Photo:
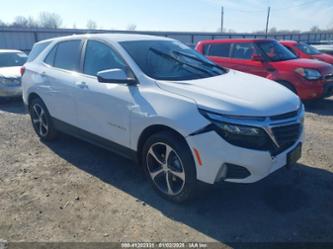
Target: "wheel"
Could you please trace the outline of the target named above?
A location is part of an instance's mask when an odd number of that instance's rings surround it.
[[[197,188],[198,184],[196,177],[195,164],[192,155],[188,146],[184,140],[171,132],[161,132],[151,136],[146,142],[143,149],[142,162],[143,162],[145,171],[148,178],[154,189],[163,197],[169,200],[180,203],[187,201],[193,198]]]
[[[54,140],[57,136],[57,132],[53,125],[51,117],[45,105],[41,99],[39,98],[34,98],[29,105],[29,111],[31,118],[32,124],[35,131],[42,141],[50,141]]]

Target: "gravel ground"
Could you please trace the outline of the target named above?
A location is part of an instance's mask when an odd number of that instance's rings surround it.
[[[33,131],[29,119],[20,100],[0,105],[0,239],[11,241],[84,241],[200,241],[205,242],[218,241],[230,246],[234,242],[333,242],[333,98],[308,106],[305,121],[306,136],[303,158],[297,166],[290,170],[282,169],[259,183],[249,185],[225,184],[209,188],[204,196],[186,205],[176,205],[165,201],[155,194],[145,179],[143,174],[135,164],[109,152],[64,135],[54,143],[46,144],[41,143]]]

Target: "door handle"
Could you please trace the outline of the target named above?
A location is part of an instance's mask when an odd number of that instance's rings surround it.
[[[82,89],[88,89],[88,86],[86,82],[76,82],[76,84],[75,82],[76,86]]]

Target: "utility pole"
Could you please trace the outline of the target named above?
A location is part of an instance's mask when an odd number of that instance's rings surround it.
[[[223,33],[224,23],[224,8],[222,5],[221,10],[221,33]]]
[[[266,27],[266,33],[265,31],[266,35],[266,39],[268,35],[269,20],[270,18],[270,12],[271,8],[269,5],[268,10],[267,16]]]

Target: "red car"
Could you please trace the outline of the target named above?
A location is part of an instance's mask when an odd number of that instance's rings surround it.
[[[333,95],[333,66],[323,62],[307,59],[300,59],[294,54],[275,40],[265,39],[230,39],[226,40],[208,40],[199,42],[195,49],[206,56],[212,61],[221,66],[261,76],[275,81],[285,86],[299,95],[302,100],[308,100],[326,97]]]
[[[333,65],[333,56],[328,54],[323,53],[318,50],[312,46],[307,44],[303,42],[291,41],[281,41],[279,42],[283,45],[300,58],[315,59],[328,63]]]

